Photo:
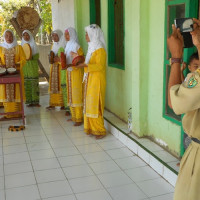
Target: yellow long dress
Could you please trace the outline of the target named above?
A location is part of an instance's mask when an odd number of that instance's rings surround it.
[[[50,106],[58,106],[62,107],[64,106],[62,93],[61,86],[61,63],[59,62],[55,62],[57,63],[52,64],[50,70],[49,88],[50,98]]]
[[[14,112],[19,111],[21,110],[20,97],[20,91],[19,84],[0,84],[0,102],[3,102],[4,107],[4,111],[5,113],[10,112]],[[2,64],[7,66],[5,67],[7,68],[12,67],[16,64],[20,64],[18,70],[20,70],[21,78],[22,82],[22,86],[23,96],[24,98],[24,81],[22,69],[24,65],[26,62],[26,58],[23,50],[21,46],[19,45],[15,46],[15,47],[8,49],[1,47],[0,50],[0,59]],[[19,117],[19,115],[8,115],[7,118],[15,117]]]
[[[89,62],[88,67],[85,67],[84,72],[88,74],[85,80],[84,85],[84,131],[88,134],[92,134],[97,136],[100,135],[106,135],[106,131],[104,125],[104,121],[103,116],[105,100],[106,78],[106,53],[105,49],[101,48],[93,52]]]
[[[68,89],[68,106],[70,106],[71,115],[72,117],[72,121],[77,122],[83,122],[83,89],[82,85],[83,77],[83,69],[79,69],[75,67],[71,67],[74,69],[71,71],[67,71],[67,77],[68,85],[67,83]],[[83,55],[83,51],[82,48],[79,48],[78,52],[77,50],[78,55]]]

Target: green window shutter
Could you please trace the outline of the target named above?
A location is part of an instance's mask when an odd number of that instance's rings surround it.
[[[124,69],[124,0],[108,0],[108,58],[109,66],[121,69]]]

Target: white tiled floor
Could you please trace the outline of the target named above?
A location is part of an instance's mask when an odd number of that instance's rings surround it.
[[[172,200],[174,188],[150,168],[145,162],[135,155],[117,139],[113,135],[109,134],[104,139],[97,141],[95,138],[87,136],[83,131],[83,126],[74,128],[71,122],[67,122],[63,112],[51,111],[46,111],[44,106],[48,104],[48,96],[41,96],[42,108],[32,108],[26,109],[26,114],[27,128],[22,132],[8,132],[7,127],[18,123],[17,121],[13,122],[0,123],[0,200],[145,200]]]

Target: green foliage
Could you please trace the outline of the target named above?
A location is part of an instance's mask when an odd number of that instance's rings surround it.
[[[14,29],[11,24],[10,21],[10,20],[12,17],[13,13],[19,9],[23,6],[26,6],[29,1],[30,0],[6,0],[8,1],[3,0],[5,1],[0,1],[0,9],[1,17],[3,18],[2,23],[1,25],[0,23],[0,30],[3,31],[8,28],[14,30]]]
[[[43,21],[43,32],[46,32],[49,36],[52,30],[52,16],[51,5],[49,0],[39,0],[38,3],[40,12],[40,16]]]
[[[0,1],[0,35],[2,35],[3,31],[8,28],[14,30],[13,26],[11,25],[10,20],[12,17],[14,12],[20,9],[21,7],[26,6],[30,6],[35,8],[33,9],[36,9],[40,16],[42,20],[42,34],[47,33],[49,36],[52,30],[52,18],[51,5],[50,0],[3,0],[5,1]]]

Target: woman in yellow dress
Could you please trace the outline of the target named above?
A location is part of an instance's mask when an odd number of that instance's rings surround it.
[[[50,99],[49,103],[50,105],[46,108],[49,110],[53,109],[57,106],[63,108],[64,104],[63,103],[63,99],[61,87],[61,65],[60,61],[59,54],[61,51],[64,51],[65,44],[63,39],[63,35],[62,31],[58,29],[52,32],[52,38],[54,42],[52,47],[52,51],[53,51],[55,55],[53,64],[51,64],[50,72],[49,91],[50,95]]]
[[[26,62],[26,58],[23,50],[21,46],[17,44],[17,42],[13,33],[11,30],[7,29],[4,33],[3,35],[4,41],[1,45],[0,52],[0,56],[1,64],[6,68],[15,68],[20,71],[22,82],[22,88],[24,84],[22,68]],[[16,112],[21,110],[20,97],[20,91],[19,84],[0,84],[0,102],[3,102],[4,110],[5,113],[12,112]],[[19,117],[19,115],[8,115],[3,118],[14,118]],[[23,89],[23,96],[24,94],[24,87]]]
[[[68,67],[67,70],[67,77],[68,97],[67,95],[68,101],[68,106],[70,106],[70,109],[72,118],[71,120],[75,123],[74,126],[79,126],[82,124],[83,120],[83,98],[82,91],[83,69],[72,66],[72,55],[79,55],[83,56],[83,51],[79,44],[77,34],[75,29],[71,27],[69,27],[69,28],[65,30],[65,38],[67,42],[65,50],[66,58]]]
[[[88,135],[92,135],[96,136],[96,139],[100,139],[106,136],[106,130],[104,126],[104,121],[103,117],[105,97],[106,81],[106,51],[104,38],[103,33],[99,26],[95,24],[90,25],[85,28],[86,34],[86,40],[88,43],[88,51],[86,57],[85,63],[77,66],[79,68],[84,68],[84,109],[83,107],[84,115],[84,130]]]

